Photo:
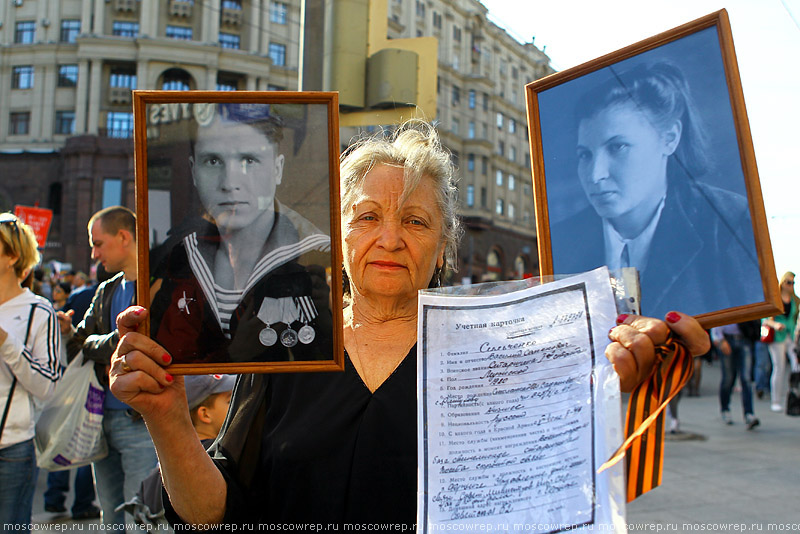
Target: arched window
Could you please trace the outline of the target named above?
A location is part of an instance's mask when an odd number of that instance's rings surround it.
[[[185,70],[174,68],[168,70],[163,73],[161,86],[162,90],[191,90],[192,82],[193,81],[191,77]]]

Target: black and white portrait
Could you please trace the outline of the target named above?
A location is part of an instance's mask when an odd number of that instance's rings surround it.
[[[611,269],[637,267],[640,275],[643,314],[660,317],[677,308],[694,315],[765,301],[746,185],[716,26],[710,27],[537,93],[546,184],[553,273],[560,274],[583,272],[605,264]]]
[[[331,298],[331,203],[328,105],[318,104],[232,102],[150,103],[147,108],[147,164],[149,209],[150,335],[168,350],[176,364],[202,364],[331,360],[333,352]]]

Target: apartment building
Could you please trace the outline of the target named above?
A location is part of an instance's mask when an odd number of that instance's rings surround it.
[[[6,0],[0,3],[0,209],[5,210],[16,204],[39,205],[53,209],[54,219],[44,257],[69,262],[84,270],[89,260],[85,223],[94,211],[112,204],[134,205],[131,89],[271,90],[299,88],[302,0]],[[439,40],[438,104],[436,120],[460,170],[460,192],[466,231],[459,255],[459,272],[453,282],[516,278],[538,272],[523,84],[551,72],[548,57],[531,43],[521,44],[487,18],[487,9],[476,0],[388,0],[388,38],[434,36]],[[342,130],[343,142],[356,132]]]

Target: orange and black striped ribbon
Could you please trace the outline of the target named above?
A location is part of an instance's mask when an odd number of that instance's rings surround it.
[[[663,345],[656,347],[656,356],[657,360],[650,378],[637,386],[630,396],[626,416],[626,440],[608,461],[600,467],[600,472],[616,464],[622,457],[626,455],[627,491],[627,502],[660,485],[663,467],[663,454],[665,409],[670,401],[688,381],[693,371],[693,359],[688,350],[670,334]]]

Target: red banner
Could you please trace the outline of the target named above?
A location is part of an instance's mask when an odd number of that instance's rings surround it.
[[[52,210],[44,208],[17,205],[15,208],[15,215],[33,229],[40,249],[44,248],[51,223],[53,215]]]

